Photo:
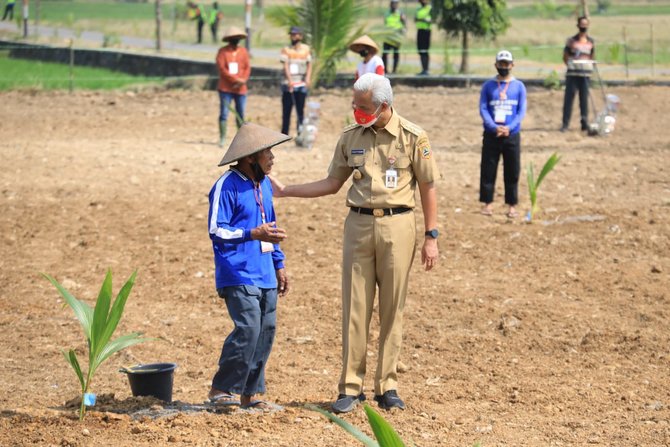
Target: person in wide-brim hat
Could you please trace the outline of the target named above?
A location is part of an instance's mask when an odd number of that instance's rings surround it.
[[[226,31],[223,36],[222,41],[228,42],[229,41],[233,39],[237,39],[239,40],[248,38],[247,37],[247,35],[245,31],[237,27],[233,26],[230,26]]]
[[[349,49],[354,52],[359,53],[363,50],[367,49],[373,55],[379,53],[379,48],[377,44],[367,35],[363,35],[355,40],[349,45]]]
[[[265,367],[271,352],[276,330],[276,311],[279,297],[289,292],[289,283],[284,264],[285,256],[279,244],[287,238],[287,232],[278,225],[273,203],[273,188],[267,175],[272,168],[274,157],[271,148],[290,139],[285,135],[256,124],[246,123],[239,129],[220,165],[237,162],[216,181],[209,194],[209,236],[213,247],[215,285],[218,296],[225,299],[225,306],[234,325],[232,332],[225,339],[218,362],[218,369],[212,380],[208,398],[211,405],[222,407],[238,406],[244,409],[271,410],[281,408],[264,400],[256,400],[255,396],[266,392]]]
[[[383,59],[376,54],[380,51],[378,45],[367,35],[363,35],[355,40],[349,45],[349,49],[357,53],[362,57],[362,61],[357,66],[355,77],[356,80],[365,73],[375,73],[381,75],[385,75],[385,69]]]
[[[226,153],[218,165],[223,166],[234,162],[285,142],[291,139],[291,137],[251,122],[247,122],[242,125],[233,139]]]

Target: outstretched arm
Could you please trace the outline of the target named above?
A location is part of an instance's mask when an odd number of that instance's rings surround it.
[[[286,186],[273,176],[268,176],[272,183],[274,197],[290,197],[313,198],[337,193],[345,182],[330,176],[318,181],[309,183],[294,185],[290,185]]]

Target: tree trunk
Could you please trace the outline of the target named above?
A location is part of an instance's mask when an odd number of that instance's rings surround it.
[[[161,0],[156,0],[155,7],[156,29],[156,50],[160,52],[162,47],[161,36],[162,15],[161,6]]]
[[[463,30],[462,33],[462,53],[461,64],[460,68],[459,73],[464,74],[469,73],[469,37],[467,31]]]
[[[588,18],[589,17],[589,13],[587,4],[586,0],[580,0],[581,7],[582,11],[582,15]]]

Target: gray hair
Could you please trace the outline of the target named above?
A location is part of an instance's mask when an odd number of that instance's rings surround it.
[[[366,73],[357,80],[354,85],[354,90],[361,93],[372,92],[372,102],[377,107],[384,103],[391,107],[393,100],[393,92],[388,78],[374,73]]]

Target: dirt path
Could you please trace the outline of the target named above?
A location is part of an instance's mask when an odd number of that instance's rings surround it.
[[[1,93],[0,259],[0,446],[54,445],[353,446],[358,444],[340,429],[303,405],[328,403],[335,397],[340,355],[339,306],[341,238],[345,191],[317,200],[278,199],[277,214],[291,236],[284,245],[293,291],[281,304],[277,338],[268,369],[268,398],[286,407],[274,414],[173,412],[152,400],[132,398],[120,366],[161,361],[177,362],[173,397],[181,410],[203,402],[230,321],[213,288],[211,247],[206,233],[207,193],[222,171],[216,165],[223,153],[215,143],[217,98],[210,92],[169,91],[129,93]],[[554,150],[564,157],[540,189],[541,217],[532,225],[503,217],[500,195],[492,219],[477,214],[480,130],[476,90],[396,90],[396,109],[428,130],[442,174],[439,189],[441,264],[436,272],[425,273],[414,263],[408,299],[402,360],[410,369],[401,375],[399,391],[409,405],[407,411],[385,414],[404,439],[420,446],[559,446],[670,445],[670,331],[668,324],[670,253],[670,154],[665,117],[670,89],[646,87],[616,89],[624,104],[615,135],[605,139],[558,133],[562,93],[531,90],[523,140],[523,164],[541,165]],[[39,272],[51,273],[78,297],[93,301],[108,266],[114,270],[116,291],[135,268],[140,272],[118,335],[137,330],[162,339],[129,349],[102,366],[94,382],[94,392],[107,395],[80,424],[65,403],[77,396],[78,383],[58,350],[83,347],[79,326]],[[289,145],[277,151],[276,174],[287,183],[319,179],[325,174],[337,135],[349,116],[349,92],[332,91],[314,96],[324,110],[317,146],[310,152]],[[252,94],[248,103],[250,120],[278,129],[281,98]],[[377,330],[375,321],[369,349],[368,386],[375,370]],[[370,434],[362,409],[344,418]],[[522,210],[527,208],[526,182],[521,178]],[[574,219],[581,216],[603,216],[591,222]]]

